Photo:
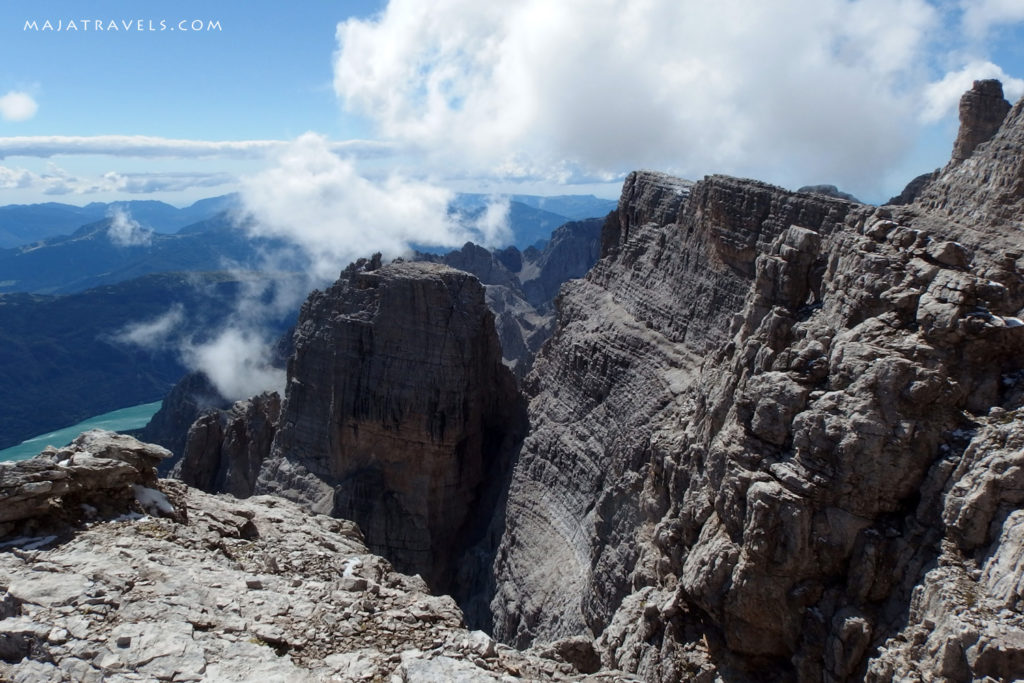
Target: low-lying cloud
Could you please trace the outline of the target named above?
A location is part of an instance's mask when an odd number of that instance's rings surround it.
[[[147,246],[152,243],[152,231],[143,228],[137,221],[133,219],[128,211],[121,207],[114,207],[110,212],[110,224],[107,231],[108,236],[114,244],[124,247]]]
[[[131,324],[113,334],[114,340],[120,343],[141,347],[146,349],[153,350],[164,347],[173,332],[185,322],[185,314],[184,307],[180,304],[174,304],[167,312],[154,319]]]
[[[224,398],[234,401],[271,390],[283,393],[285,384],[285,371],[272,363],[270,343],[259,331],[241,328],[227,328],[211,340],[201,344],[184,346],[183,359],[190,368],[201,371],[206,375]]]
[[[84,177],[73,174],[50,162],[47,172],[39,173],[23,168],[0,166],[0,189],[33,189],[47,195],[86,195],[100,193],[148,194],[158,192],[178,192],[198,188],[211,188],[235,183],[239,179],[233,174],[222,172],[170,172],[120,173],[112,170],[94,178]]]
[[[507,223],[508,201],[499,199],[472,221],[449,211],[454,192],[429,182],[405,178],[395,172],[377,180],[361,175],[353,160],[339,157],[324,137],[307,132],[280,154],[275,165],[261,173],[243,180],[241,198],[247,228],[254,236],[279,238],[295,245],[308,257],[313,275],[321,280],[336,278],[340,269],[355,259],[380,252],[389,259],[405,254],[415,245],[438,247],[457,247],[470,240],[488,246],[495,246],[511,239]]]

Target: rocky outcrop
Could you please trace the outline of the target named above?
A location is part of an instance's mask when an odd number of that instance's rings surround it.
[[[204,373],[197,371],[188,373],[176,384],[164,399],[160,408],[141,432],[138,437],[145,442],[158,444],[170,450],[173,456],[161,463],[159,471],[166,475],[184,454],[189,428],[201,414],[211,410],[222,410],[230,407],[230,402],[222,397]]]
[[[404,569],[421,573],[435,589],[449,589],[455,580],[456,558],[483,539],[515,446],[524,428],[515,380],[503,364],[492,315],[485,304],[483,286],[470,274],[430,263],[400,263],[384,266],[363,260],[349,268],[330,290],[313,293],[303,307],[295,337],[295,353],[289,363],[287,391],[271,456],[261,471],[256,491],[278,493],[306,504],[313,510],[356,521],[365,532],[370,547]]]
[[[637,173],[627,179],[615,218],[605,224],[603,258],[585,278],[562,288],[558,327],[526,381],[531,428],[516,466],[506,506],[507,524],[495,565],[498,590],[492,605],[496,636],[519,646],[581,634],[596,637],[605,662],[657,682],[717,674],[727,679],[886,680],[941,670],[948,680],[1013,676],[1024,635],[1019,589],[1024,579],[1017,523],[1021,507],[1016,443],[1024,434],[1019,386],[1024,355],[1020,258],[1021,196],[1024,105],[1017,104],[996,136],[935,181],[916,204],[900,209],[870,207],[817,195],[795,194],[757,182],[712,176],[692,187],[659,174]]]
[[[568,280],[584,276],[600,255],[601,218],[566,223],[554,231],[542,250],[531,247],[521,253],[514,245],[494,252],[468,242],[462,249],[442,255],[417,254],[415,259],[439,263],[471,273],[485,286],[487,303],[494,315],[504,361],[518,379],[523,378],[529,370],[536,354],[550,336],[554,326],[553,303],[562,284]]]
[[[46,533],[114,511],[121,512],[130,507],[138,497],[146,504],[152,504],[146,493],[156,482],[155,466],[171,455],[167,450],[155,445],[144,444],[131,437],[102,430],[91,430],[76,437],[69,446],[59,449],[49,447],[38,456],[26,461],[0,463],[0,537],[5,536]]]
[[[1020,226],[1020,217],[1024,208],[1024,177],[1021,170],[1020,152],[1024,147],[1024,105],[1019,101],[1006,116],[1004,124],[990,140],[978,147],[970,157],[958,164],[952,164],[921,195],[911,210],[918,214],[915,223],[923,227],[944,231],[973,249],[992,255],[1008,250],[1016,252],[1021,250],[1021,242],[1014,230]]]
[[[1004,98],[1001,82],[993,79],[974,81],[973,87],[962,96],[959,105],[960,128],[953,148],[951,164],[957,164],[970,157],[979,145],[990,140],[999,129],[1011,106]]]
[[[88,526],[64,526],[51,537],[0,537],[0,680],[21,682],[232,681],[297,682],[375,680],[424,681],[494,681],[516,679],[544,681],[628,681],[634,678],[611,670],[593,674],[593,646],[587,642],[523,654],[465,627],[459,609],[450,597],[430,595],[422,579],[397,573],[386,560],[369,553],[354,523],[311,513],[281,498],[256,496],[245,500],[209,495],[168,479],[156,482],[153,467],[141,463],[166,451],[110,434],[76,439],[77,447],[97,450],[94,456],[75,450],[73,464],[54,466],[34,482],[61,486],[62,475],[104,462],[108,473],[127,462],[151,487],[141,497],[175,509],[172,518],[139,515],[137,504],[94,513]],[[29,462],[0,466],[0,471],[41,472]],[[100,498],[112,490],[97,480],[87,484],[76,478]]]
[[[595,219],[566,223],[552,233],[551,239],[537,255],[535,260],[525,259],[517,273],[527,300],[540,312],[550,311],[562,285],[568,280],[584,277],[600,256],[600,237],[604,219]]]
[[[952,158],[946,169],[946,171],[970,157],[978,146],[992,139],[999,129],[1011,107],[1004,97],[1001,83],[996,80],[974,81],[973,88],[961,97],[959,108],[960,126],[953,150]],[[887,205],[909,205],[918,200],[933,181],[940,177],[944,169],[936,169],[935,171],[918,176],[911,180],[900,194],[888,199]]]
[[[940,175],[940,168],[932,172],[919,175],[910,181],[899,194],[890,198],[885,205],[899,206],[911,204],[921,195],[930,183]]]
[[[818,185],[810,185],[801,187],[796,191],[802,193],[818,194],[854,202],[861,203],[856,197],[846,192],[840,190],[837,186],[829,184],[820,184]]]
[[[182,458],[171,474],[189,485],[208,492],[224,492],[242,498],[252,495],[261,466],[269,456],[280,416],[281,402],[277,392],[267,392],[249,399],[237,402],[228,410],[211,410],[202,414],[189,428]]]

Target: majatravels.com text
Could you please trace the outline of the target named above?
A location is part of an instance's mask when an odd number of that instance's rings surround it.
[[[23,31],[48,32],[161,32],[167,31],[188,32],[219,32],[223,30],[220,20],[186,19],[177,21],[162,19],[121,19],[117,20],[107,19],[61,19],[54,21],[25,20]]]

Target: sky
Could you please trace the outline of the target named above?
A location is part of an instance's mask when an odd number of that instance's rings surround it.
[[[454,190],[616,196],[624,174],[639,167],[663,170],[694,179],[713,172],[752,177],[791,187],[831,182],[867,201],[882,202],[914,176],[945,164],[956,132],[956,101],[974,78],[1000,77],[1012,102],[1024,92],[1024,0],[582,0],[525,0],[493,4],[470,0],[327,0],[295,4],[268,1],[102,0],[35,2],[7,0],[0,7],[0,204],[156,198],[181,206],[202,197],[263,186],[286,168],[319,184],[358,177],[380,188],[396,179]]]

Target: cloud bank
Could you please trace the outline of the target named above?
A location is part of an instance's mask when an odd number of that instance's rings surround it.
[[[454,195],[451,191],[424,181],[411,180],[394,173],[378,180],[372,180],[360,174],[352,160],[336,156],[326,138],[307,132],[280,154],[275,165],[261,173],[243,180],[241,194],[247,228],[255,236],[281,238],[299,247],[309,259],[312,272],[317,279],[335,279],[342,268],[350,262],[378,251],[391,258],[407,253],[412,245],[457,247],[469,240],[489,246],[501,244],[510,238],[507,222],[508,201],[497,201],[472,222],[448,210]]]
[[[11,91],[0,97],[0,119],[13,122],[25,121],[31,119],[37,112],[38,106],[33,97],[24,92],[16,91]]]
[[[788,0],[697,2],[693,0],[526,0],[514,3],[480,3],[473,0],[442,0],[427,4],[409,0],[391,0],[384,11],[368,19],[352,18],[338,25],[333,87],[347,111],[370,118],[382,135],[431,152],[437,166],[470,169],[477,174],[565,181],[615,177],[636,168],[651,167],[696,177],[713,172],[752,176],[787,185],[829,181],[875,193],[884,173],[907,158],[922,124],[941,118],[975,77],[1003,77],[1012,97],[1020,93],[1018,83],[989,60],[985,37],[1007,23],[1024,21],[1024,4],[1019,0],[963,0],[959,3],[921,0]]]
[[[82,195],[115,192],[138,194],[184,191],[194,188],[210,188],[235,183],[238,177],[226,172],[167,172],[121,173],[112,170],[97,177],[84,177],[75,175],[56,165],[51,163],[45,173],[37,173],[24,168],[0,166],[0,189],[21,189],[36,190],[48,195]]]
[[[383,135],[427,149],[445,160],[455,159],[479,170],[560,178],[574,165],[596,175],[621,173],[641,166],[678,170],[688,175],[722,171],[780,180],[795,176],[864,184],[905,151],[917,111],[907,83],[925,80],[919,65],[926,61],[929,35],[941,23],[937,9],[923,0],[778,0],[754,3],[729,0],[712,3],[671,0],[527,0],[515,3],[481,3],[474,0],[442,0],[429,4],[408,0],[391,0],[384,12],[371,19],[351,19],[338,25],[334,86],[347,111],[370,117]]]

